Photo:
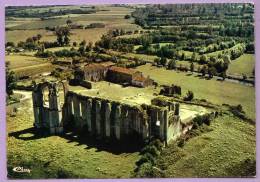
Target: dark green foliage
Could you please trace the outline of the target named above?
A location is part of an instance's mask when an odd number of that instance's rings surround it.
[[[157,147],[153,145],[148,145],[146,146],[142,149],[141,154],[149,153],[150,154],[155,157],[159,155],[160,152],[159,152]]]
[[[69,45],[70,39],[69,40],[70,34],[70,28],[68,27],[57,27],[55,30],[55,34],[57,37],[57,41],[60,46]]]
[[[41,52],[43,51],[36,51],[38,52],[34,55],[37,57],[46,58],[52,57],[54,55],[53,52],[46,50],[48,51]]]
[[[240,105],[234,106],[230,106],[230,111],[236,116],[240,118],[246,120],[244,119],[248,119],[244,110],[243,109],[242,105],[238,104]]]
[[[178,147],[182,147],[181,148],[185,145],[185,140],[182,136],[178,141],[178,145],[177,143]]]
[[[138,177],[162,177],[163,175],[162,171],[154,166],[156,165],[156,161],[160,154],[160,153],[162,150],[163,145],[159,139],[155,139],[151,141],[141,150],[141,154],[142,156],[139,161],[136,162],[137,167],[135,171],[135,176]]]
[[[205,115],[200,115],[196,116],[193,120],[194,123],[197,123],[198,126],[201,126],[203,124],[210,125],[210,124],[213,119],[212,115],[210,114],[203,114]]]
[[[128,19],[132,16],[128,15],[124,15],[126,16],[123,18]]]
[[[194,72],[194,65],[193,61],[190,65],[190,71],[193,72]]]
[[[11,63],[7,62],[6,63],[6,90],[7,98],[9,98],[13,93],[14,87],[15,89],[17,78],[16,80],[15,74],[14,72],[10,70],[9,65]]]
[[[5,47],[15,47],[15,46],[14,42],[7,42],[5,45]]]
[[[191,101],[194,97],[194,93],[192,91],[188,91],[186,95],[186,97],[184,97],[184,100],[187,101]]]
[[[168,69],[176,69],[176,60],[170,60],[168,64]]]
[[[80,52],[79,52],[75,50],[70,50],[65,49],[58,51],[54,52],[55,56],[60,57],[71,57],[80,56],[81,55]]]

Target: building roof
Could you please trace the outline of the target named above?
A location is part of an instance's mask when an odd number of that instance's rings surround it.
[[[122,73],[132,75],[132,74],[136,73],[136,71],[132,69],[122,68],[124,67],[121,67],[113,66],[108,69],[115,72]]]
[[[142,76],[137,76],[133,78],[133,81],[143,82],[148,78],[146,78]]]

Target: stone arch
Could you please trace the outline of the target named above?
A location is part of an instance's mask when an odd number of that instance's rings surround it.
[[[40,84],[38,89],[40,89],[39,91],[41,92],[42,96],[42,103],[44,107],[49,108],[50,105],[49,102],[50,86],[48,82],[43,82],[45,83]]]
[[[68,86],[66,82],[64,81],[60,81],[56,83],[56,88],[59,99],[59,103],[57,103],[61,106],[59,107],[62,108],[66,101],[66,95],[68,91]]]

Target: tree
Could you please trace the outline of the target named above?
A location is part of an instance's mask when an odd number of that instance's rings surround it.
[[[208,72],[209,78],[213,78],[214,74],[215,76],[217,72],[215,68],[215,67],[208,67]]]
[[[78,50],[81,55],[84,55],[85,51],[85,47],[84,46],[80,46]]]
[[[223,81],[226,79],[226,71],[222,71],[224,72],[221,72],[220,76],[222,77]]]
[[[77,42],[73,42],[73,46],[76,47],[77,46]]]
[[[68,26],[72,24],[72,20],[70,19],[69,18],[66,22],[66,23]]]
[[[196,62],[197,61],[197,57],[195,52],[193,52],[191,59],[192,62]]]
[[[85,46],[86,45],[86,41],[84,40],[82,41],[81,41],[79,45],[81,46]]]
[[[155,64],[158,65],[160,64],[160,59],[159,58],[155,58],[154,61]]]
[[[171,60],[170,62],[169,60],[168,68],[171,69],[176,69],[176,60]]]
[[[68,45],[70,41],[69,37],[70,35],[70,29],[67,27],[57,27],[55,30],[55,34],[57,37],[57,42],[60,46],[67,45]]]
[[[128,19],[132,16],[128,15],[124,15],[126,16],[123,18]]]
[[[165,57],[161,57],[160,62],[161,65],[165,66],[167,62],[167,59]]]
[[[203,66],[200,71],[203,77],[204,76],[205,76],[207,69],[206,65],[203,65]]]
[[[16,84],[16,78],[14,72],[10,70],[9,66],[10,64],[10,62],[6,62],[6,90],[7,98],[11,97],[9,96],[13,94],[13,89],[15,88]]]
[[[246,74],[242,74],[243,80],[247,80],[247,75]]]
[[[42,37],[42,35],[41,34],[37,34],[37,38],[39,41]]]
[[[206,55],[202,55],[200,58],[199,62],[200,64],[204,64],[207,63],[207,56]]]
[[[193,61],[190,65],[190,70],[193,74],[194,70],[194,65]]]
[[[91,51],[93,47],[93,43],[91,42],[90,41],[86,47],[86,50],[87,52]]]
[[[15,46],[14,42],[7,42],[6,45],[6,47],[15,47]]]

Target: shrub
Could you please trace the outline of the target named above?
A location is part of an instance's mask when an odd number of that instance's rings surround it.
[[[186,101],[191,101],[194,97],[194,93],[192,91],[188,91],[185,98],[183,99]]]
[[[193,122],[198,124],[200,127],[204,122],[204,124],[209,125],[210,125],[210,124],[212,120],[211,114],[203,114],[205,115],[200,115],[196,116],[193,120]]]
[[[178,144],[177,144],[179,148],[180,146],[182,148],[183,147],[185,143],[185,139],[183,137],[178,140]]]
[[[123,18],[128,19],[130,18],[130,15],[124,15],[126,16]]]
[[[43,51],[38,51],[35,55],[36,57],[47,58],[54,56],[52,55],[54,54],[50,51],[46,51],[42,52]]]
[[[149,153],[145,153],[140,159],[140,160],[136,162],[136,165],[139,166],[146,162],[148,162],[153,165],[154,165],[156,160],[155,159],[153,155]]]
[[[152,141],[151,144],[156,147],[158,151],[161,151],[163,147],[163,143],[158,139],[156,139]]]
[[[141,154],[149,153],[150,154],[156,157],[156,155],[157,157],[160,153],[157,148],[153,145],[148,145],[142,149]]]

